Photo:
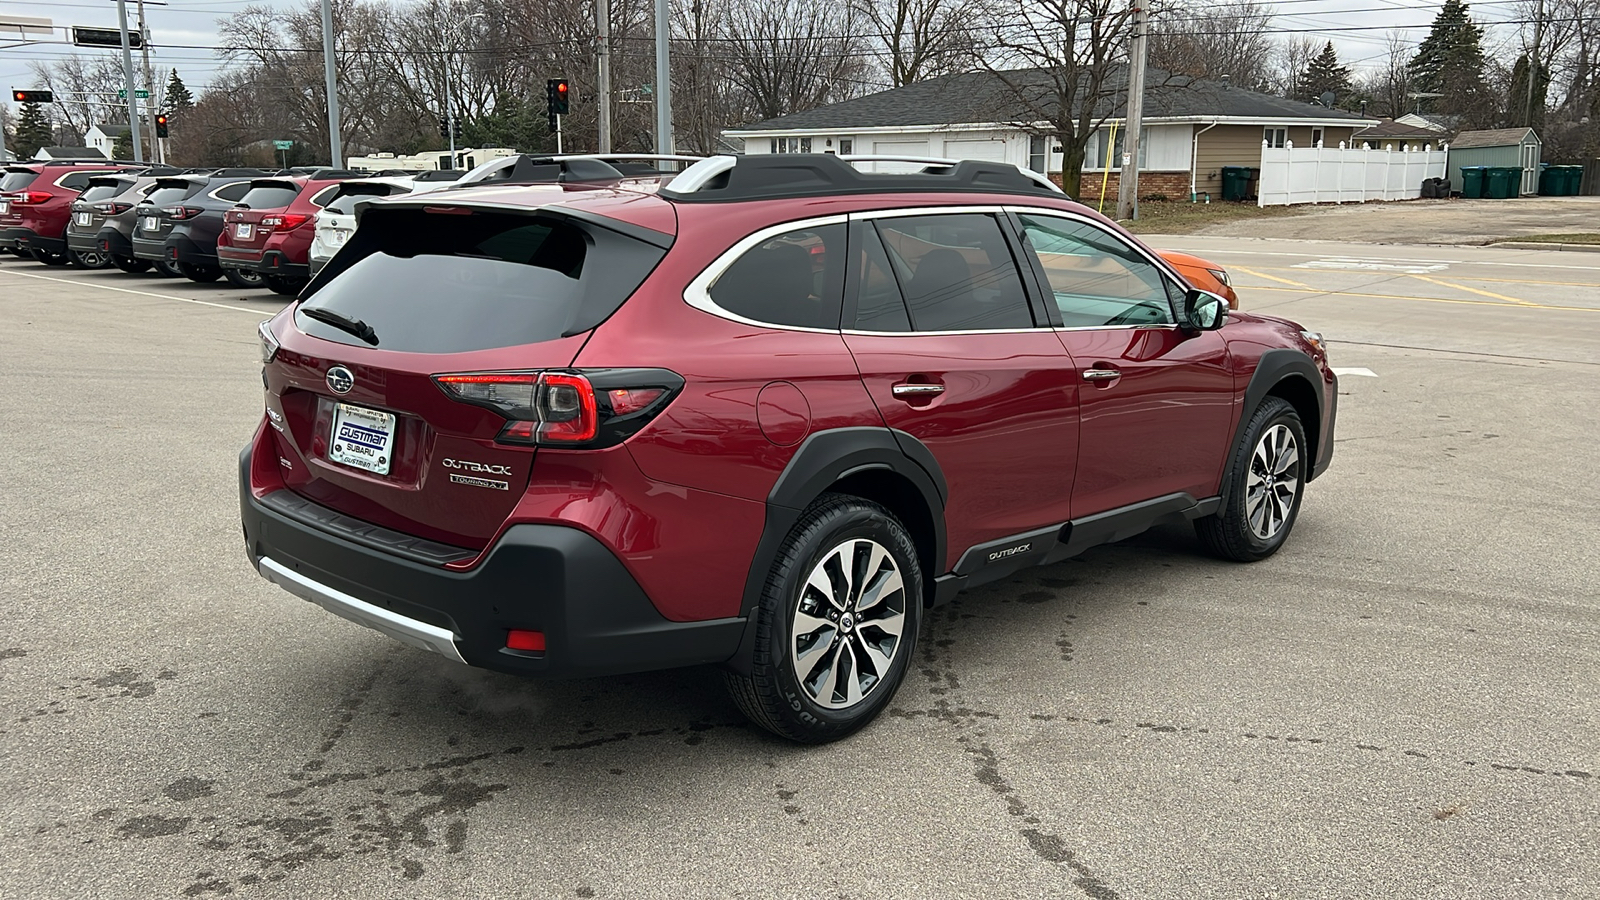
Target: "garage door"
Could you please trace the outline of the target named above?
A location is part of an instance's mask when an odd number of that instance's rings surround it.
[[[943,155],[948,158],[984,160],[1002,162],[1006,161],[1005,142],[997,140],[968,140],[966,141],[945,141]]]
[[[931,156],[928,141],[881,141],[874,141],[872,153],[876,155],[889,155],[927,157]],[[914,164],[874,163],[872,169],[879,172],[913,172],[920,171],[922,167]]]

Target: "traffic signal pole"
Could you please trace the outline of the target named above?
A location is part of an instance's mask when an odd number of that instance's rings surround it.
[[[129,119],[130,132],[135,162],[143,162],[141,126],[137,109],[137,98],[136,94],[126,6],[126,0],[117,0],[123,57],[123,63]]]
[[[597,124],[598,152],[604,154],[612,152],[611,129],[611,72],[609,46],[609,0],[596,0],[596,11],[598,74],[597,92],[598,96]],[[558,130],[558,153],[560,143]]]
[[[669,49],[670,35],[670,9],[669,0],[656,0],[655,14],[656,50],[656,82],[655,86],[656,106],[656,152],[666,156],[675,153],[671,118]]]
[[[321,4],[323,39],[331,166],[336,169],[343,168],[342,140],[340,132],[340,115],[337,92],[334,50],[334,39],[331,0],[322,0]]]

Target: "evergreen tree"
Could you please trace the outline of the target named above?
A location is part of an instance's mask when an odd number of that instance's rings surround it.
[[[133,157],[133,149],[132,132],[127,132],[117,137],[114,142],[112,152],[112,158],[122,160],[131,160]]]
[[[1528,56],[1525,52],[1517,60],[1513,69],[1509,95],[1506,122],[1515,126],[1530,126],[1539,131],[1543,131],[1550,74],[1544,67],[1535,65],[1537,77],[1530,86],[1529,71],[1530,65]]]
[[[194,107],[195,101],[193,96],[179,76],[177,70],[173,68],[165,93],[163,111],[169,115],[177,114]]]
[[[53,130],[42,106],[37,103],[24,103],[15,131],[15,145],[14,150],[19,160],[31,159],[40,148],[51,144],[54,136]]]
[[[1308,63],[1307,67],[1298,79],[1300,95],[1297,99],[1306,102],[1319,102],[1323,94],[1331,92],[1335,97],[1335,103],[1345,100],[1351,92],[1351,73],[1349,68],[1339,64],[1336,50],[1329,40],[1322,51]]]
[[[1418,93],[1439,93],[1442,97],[1425,99],[1419,107],[1423,110],[1461,117],[1464,127],[1493,124],[1496,112],[1483,78],[1485,61],[1481,43],[1484,30],[1471,20],[1466,3],[1461,0],[1446,0],[1408,67],[1412,78],[1411,91]]]

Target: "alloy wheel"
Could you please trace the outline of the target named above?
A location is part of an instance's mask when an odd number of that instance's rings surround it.
[[[907,600],[904,578],[892,553],[872,539],[852,538],[841,543],[825,554],[804,583],[791,626],[790,655],[796,677],[813,702],[824,708],[842,710],[857,705],[874,692],[888,675],[902,642]]]
[[[1285,526],[1300,489],[1301,470],[1299,449],[1293,432],[1284,424],[1275,424],[1264,433],[1253,452],[1247,477],[1245,503],[1248,522],[1252,533],[1261,540],[1270,540]]]

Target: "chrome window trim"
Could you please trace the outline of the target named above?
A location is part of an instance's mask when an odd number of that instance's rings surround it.
[[[849,216],[843,213],[792,221],[764,228],[742,239],[720,255],[694,278],[684,290],[683,299],[691,307],[718,317],[742,324],[790,331],[825,334],[840,334],[839,328],[824,329],[764,322],[745,317],[719,306],[710,296],[709,289],[734,262],[759,244],[789,232],[838,224],[848,224]]]
[[[863,221],[889,217],[904,218],[935,215],[976,214],[997,214],[1005,212],[1007,207],[1000,204],[986,205],[934,206],[904,207],[891,209],[862,211],[850,213],[849,219]]]

